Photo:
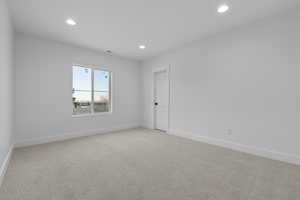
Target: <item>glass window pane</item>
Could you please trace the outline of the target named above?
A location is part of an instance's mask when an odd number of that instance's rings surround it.
[[[109,92],[99,92],[95,91],[94,94],[94,112],[109,112],[110,108],[109,99]]]
[[[94,112],[109,112],[110,110],[110,72],[101,70],[94,70]]]
[[[92,69],[79,66],[73,66],[73,92],[72,90],[73,96],[73,115],[84,114],[92,113],[91,112],[91,102],[92,104],[91,97],[92,93],[91,91],[92,85],[91,87],[92,82],[91,75],[91,70]]]
[[[91,112],[91,91],[73,91],[73,115],[84,114],[92,113]]]
[[[73,66],[73,90],[91,91],[91,70],[92,69],[79,66]]]
[[[94,70],[94,90],[97,91],[109,91],[109,83],[110,75],[108,71],[98,70]]]

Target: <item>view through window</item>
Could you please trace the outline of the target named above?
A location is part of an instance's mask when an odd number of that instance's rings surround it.
[[[73,66],[73,87],[72,91],[73,109],[73,115],[88,114],[107,112],[110,112],[111,106],[111,101],[110,103],[111,95],[111,90],[110,92],[111,84],[110,80],[111,78],[111,73],[108,71],[80,66]]]

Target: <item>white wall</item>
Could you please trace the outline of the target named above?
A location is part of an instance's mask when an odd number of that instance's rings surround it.
[[[139,106],[139,73],[140,69],[137,62],[128,60],[110,55],[60,43],[19,33],[16,33],[15,46],[16,93],[16,137],[18,145],[25,145],[70,137],[75,136],[84,135],[125,128],[136,127],[140,125]],[[113,73],[113,113],[93,116],[77,117],[72,117],[72,64],[78,64],[96,66],[100,68],[111,70]]]
[[[0,177],[1,175],[1,167],[9,151],[12,141],[12,88],[12,80],[13,70],[11,58],[12,46],[12,40],[13,40],[11,23],[10,18],[5,0],[0,0]],[[0,182],[1,185],[1,179]]]
[[[164,55],[144,62],[142,72],[143,110],[143,126],[151,128],[153,123],[152,102],[152,69],[171,65],[171,99],[170,128],[171,132],[249,152],[300,164],[300,75],[300,13],[296,11],[279,15],[208,37],[181,48],[169,52]],[[232,129],[232,134],[227,134],[227,129]]]

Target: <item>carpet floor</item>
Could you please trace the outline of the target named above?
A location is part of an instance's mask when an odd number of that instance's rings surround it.
[[[170,135],[156,131],[143,129],[134,129],[98,135],[16,149],[13,154],[7,173],[0,191],[0,200],[300,200],[300,167],[298,166],[271,160],[223,148]]]

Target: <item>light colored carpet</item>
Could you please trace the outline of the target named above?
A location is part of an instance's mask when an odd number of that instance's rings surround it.
[[[93,136],[17,149],[14,153],[3,186],[0,190],[0,200],[7,200],[300,200],[300,167],[280,162],[270,160],[206,144],[168,135],[160,132],[142,129],[134,129],[125,131]]]

